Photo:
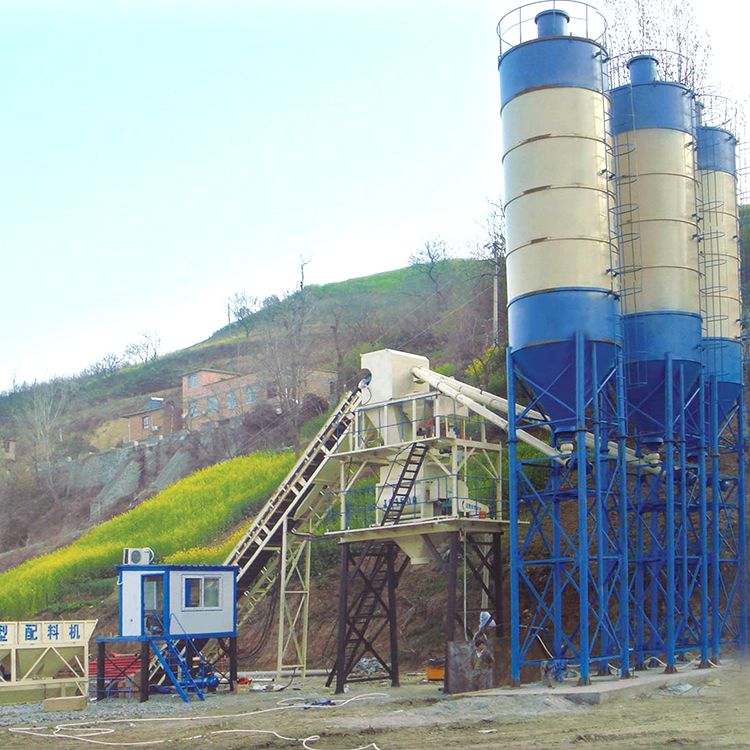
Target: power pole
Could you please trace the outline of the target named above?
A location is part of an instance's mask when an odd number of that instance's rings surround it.
[[[495,349],[499,348],[499,262],[498,243],[495,239],[493,242],[493,321],[493,337],[492,342]]]

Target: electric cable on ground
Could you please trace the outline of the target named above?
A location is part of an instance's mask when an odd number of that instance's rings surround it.
[[[166,717],[113,719],[62,723],[50,728],[37,726],[33,727],[12,727],[7,730],[11,733],[44,738],[53,738],[75,740],[86,743],[114,747],[144,747],[164,744],[167,739],[149,740],[130,742],[111,742],[94,738],[111,735],[116,730],[108,725],[127,724],[131,726],[138,724],[228,720],[255,716],[261,714],[297,709],[323,709],[340,708],[355,701],[389,696],[384,693],[368,693],[343,700],[322,704],[281,701],[274,707],[236,714]],[[321,748],[314,748],[307,744],[321,739],[320,735],[312,735],[305,738],[290,738],[281,735],[272,730],[218,730],[209,732],[208,735],[232,732],[250,732],[271,734],[286,741],[301,743],[304,750],[324,750]],[[381,750],[374,742],[364,746],[349,750]],[[182,739],[196,739],[200,736]]]

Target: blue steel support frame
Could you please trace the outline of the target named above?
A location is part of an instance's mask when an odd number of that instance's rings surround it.
[[[509,418],[508,439],[509,463],[511,644],[511,684],[520,685],[523,668],[551,660],[554,675],[560,680],[569,666],[577,666],[582,686],[590,683],[592,667],[608,674],[612,661],[618,664],[620,675],[627,678],[630,670],[629,593],[625,482],[625,419],[623,409],[624,383],[621,358],[617,356],[614,364],[600,365],[600,342],[590,341],[579,331],[571,342],[571,358],[564,375],[574,385],[575,441],[572,452],[560,460],[548,457],[523,459],[519,456],[517,430],[522,426],[543,425],[554,430],[554,422],[543,415],[544,389],[516,366],[512,348],[507,351]],[[530,418],[532,411],[543,413],[542,420]],[[617,449],[610,452],[610,437],[616,441]],[[523,406],[517,415],[516,406],[522,399]]]
[[[741,388],[736,402],[727,413],[721,413],[719,406],[719,389],[716,375],[712,375],[708,387],[710,458],[710,561],[709,607],[710,615],[710,659],[715,665],[720,662],[722,648],[736,648],[744,659],[747,655],[748,625],[746,494],[745,459],[746,441],[744,419],[744,394]],[[733,474],[729,468],[733,462],[736,466]]]
[[[712,609],[709,602],[709,565],[707,509],[706,438],[703,423],[696,424],[691,414],[705,415],[705,391],[702,371],[697,383],[688,385],[684,365],[667,354],[664,361],[664,381],[653,385],[664,392],[664,437],[663,456],[648,469],[644,466],[635,466],[628,471],[629,532],[632,650],[636,669],[645,669],[650,658],[664,657],[666,673],[675,672],[677,662],[689,650],[700,649],[701,664],[708,666],[709,638],[708,614]]]

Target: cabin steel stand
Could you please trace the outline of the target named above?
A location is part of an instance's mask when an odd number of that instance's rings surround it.
[[[589,684],[593,666],[606,675],[611,661],[616,661],[621,677],[629,676],[629,593],[626,513],[625,473],[626,464],[621,365],[619,356],[615,366],[602,367],[597,363],[601,342],[589,341],[579,332],[571,343],[572,359],[558,376],[575,384],[574,414],[565,416],[575,422],[575,441],[565,459],[544,458],[523,460],[518,456],[518,423],[535,424],[555,430],[555,421],[529,417],[533,409],[543,413],[544,400],[555,396],[517,366],[513,351],[508,349],[510,553],[512,684],[520,685],[523,668],[551,660],[553,673],[560,681],[569,666],[578,665],[581,685]],[[594,436],[589,448],[586,434]],[[522,403],[521,411],[516,415],[516,405]],[[544,651],[538,651],[537,644],[542,642]]]
[[[209,638],[197,639],[173,639],[161,637],[112,637],[97,639],[97,651],[95,693],[99,703],[113,696],[130,695],[136,688],[140,703],[148,701],[151,686],[171,683],[182,700],[187,702],[192,694],[203,702],[206,687],[215,687],[219,680],[224,680],[232,692],[236,689],[238,670],[236,637],[215,638],[219,654],[225,656],[228,662],[228,668],[225,672],[219,669],[215,659],[210,662],[200,653],[209,642]],[[106,651],[109,644],[137,644],[138,652],[127,659],[121,656],[114,657]]]

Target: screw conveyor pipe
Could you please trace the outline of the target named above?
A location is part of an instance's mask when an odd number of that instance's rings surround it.
[[[411,371],[416,378],[432,386],[442,393],[473,411],[488,421],[500,427],[504,432],[508,433],[508,421],[493,412],[469,396],[460,393],[459,388],[462,384],[457,381],[447,382],[438,374],[424,368],[414,367]],[[546,443],[530,435],[521,429],[516,431],[518,439],[561,463],[569,457],[561,453]]]
[[[503,398],[439,373],[422,368],[413,368],[412,373],[415,377],[431,385],[447,395],[453,396],[440,388],[440,384],[475,403],[508,414],[509,406],[507,399]],[[562,455],[550,446],[519,429],[518,438],[552,457],[559,457]],[[627,462],[633,464],[641,464],[649,471],[659,471],[638,458],[632,449],[626,448]],[[618,456],[618,447],[615,442],[608,442],[609,455]],[[533,419],[544,419],[543,415],[536,411],[529,410],[526,415]],[[586,443],[589,448],[594,448],[594,436],[590,433],[586,433]],[[490,420],[507,432],[507,421],[500,417],[500,421]],[[515,412],[519,415],[524,412],[525,407],[517,404]],[[461,403],[472,409],[472,405],[457,399]],[[540,428],[549,429],[548,425],[540,424]],[[487,416],[483,411],[482,416]]]

